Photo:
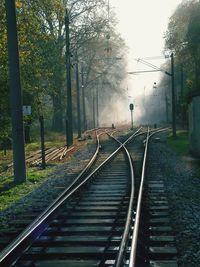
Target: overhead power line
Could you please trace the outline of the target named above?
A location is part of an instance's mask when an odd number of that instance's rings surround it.
[[[140,71],[126,72],[129,74],[137,74],[142,73],[153,72],[157,72],[161,70],[143,70],[145,71]]]
[[[167,72],[167,71],[152,64],[142,59],[138,58],[139,59],[134,59],[138,62],[141,62],[143,64],[156,70],[156,71],[160,71],[170,76],[171,76],[171,73]],[[148,72],[153,72],[151,71],[145,71]]]

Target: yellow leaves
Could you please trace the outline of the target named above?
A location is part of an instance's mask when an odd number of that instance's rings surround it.
[[[4,30],[3,28],[1,32],[0,30],[0,49],[1,53],[5,52],[7,48],[7,37],[6,30],[4,27]]]
[[[16,8],[22,8],[22,2],[20,0],[16,0],[15,2],[16,6]]]
[[[29,57],[31,56],[30,51],[20,51],[22,50],[19,51],[20,57],[21,62],[26,63]]]
[[[191,89],[193,85],[193,81],[191,79],[187,79],[186,81],[187,87]]]

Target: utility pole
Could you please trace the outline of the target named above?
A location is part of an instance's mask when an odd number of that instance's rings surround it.
[[[80,91],[79,76],[79,70],[78,59],[77,50],[76,52],[76,79],[77,95],[77,122],[78,126],[77,124],[78,128],[78,138],[81,138],[81,121],[80,106]]]
[[[83,131],[86,131],[87,130],[86,121],[86,117],[85,102],[85,95],[84,80],[84,71],[83,64],[82,62],[81,69],[81,81],[82,87],[81,85],[82,89],[82,101],[83,117]]]
[[[99,90],[98,92],[99,88],[99,84],[98,84],[96,92],[96,107],[97,121],[97,129],[99,126]]]
[[[14,174],[14,182],[18,184],[26,181],[26,170],[25,160],[24,137],[23,121],[22,106],[22,97],[20,77],[19,62],[18,40],[17,31],[16,21],[16,17],[15,0],[6,0],[5,2],[7,23],[8,47],[9,72],[10,84],[10,94],[11,112],[12,126],[13,152]]]
[[[42,169],[44,169],[46,168],[45,153],[45,147],[44,132],[44,119],[42,115],[40,116],[39,117],[40,129],[41,145],[41,151],[42,165],[41,163]]]
[[[183,100],[183,96],[184,82],[184,75],[183,70],[183,66],[181,63],[180,75],[181,83],[181,87],[180,94],[181,102]]]
[[[166,121],[168,124],[169,120],[168,114],[169,110],[168,105],[168,100],[167,93],[165,90],[165,98],[166,112]]]
[[[66,131],[67,147],[69,148],[73,143],[73,128],[72,109],[72,103],[71,76],[71,72],[70,47],[69,28],[69,17],[67,9],[66,10],[65,17],[65,21],[66,39],[66,58],[67,84],[67,112]]]
[[[93,91],[93,125],[94,129],[96,126],[95,113],[96,109],[95,111],[95,86],[92,91]]]
[[[180,69],[181,73],[180,72],[181,76],[181,87],[180,96],[180,100],[181,110],[180,108],[181,112],[181,116],[182,126],[184,129],[184,113],[183,102],[183,98],[184,82],[184,75],[183,70],[183,66],[181,63],[181,71]]]
[[[171,57],[171,81],[172,97],[172,129],[173,137],[176,137],[176,107],[175,103],[176,103],[175,93],[174,76],[174,56],[172,52]]]

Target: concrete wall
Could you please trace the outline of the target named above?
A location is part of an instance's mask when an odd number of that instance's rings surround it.
[[[190,145],[190,149],[192,153],[198,156],[200,156],[200,96],[193,96],[191,100],[189,106],[189,131]]]

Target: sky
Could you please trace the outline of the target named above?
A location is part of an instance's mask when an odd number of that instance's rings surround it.
[[[164,32],[166,31],[169,19],[175,9],[180,2],[181,4],[181,0],[110,0],[110,4],[113,8],[117,15],[118,21],[118,28],[120,32],[133,52],[139,56],[152,56],[157,55],[161,52],[164,43],[163,38]]]
[[[163,36],[166,31],[170,16],[172,15],[176,8],[183,0],[110,0],[110,9],[114,10],[117,16],[118,22],[117,28],[125,41],[129,49],[127,72],[134,71],[140,71],[150,69],[142,64],[138,62],[134,59],[141,58],[163,56],[164,47],[164,41]],[[129,74],[124,88],[127,92],[128,102],[137,102],[137,96],[144,94],[148,95],[152,92],[154,83],[159,84],[160,72],[132,75]],[[159,67],[165,61],[164,56],[163,59],[153,59],[147,61]]]

